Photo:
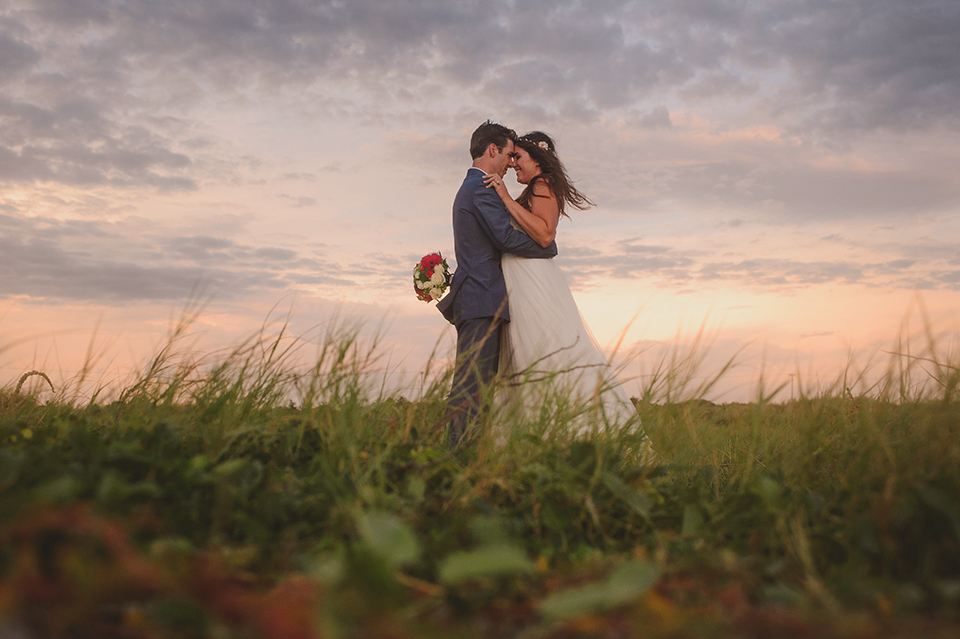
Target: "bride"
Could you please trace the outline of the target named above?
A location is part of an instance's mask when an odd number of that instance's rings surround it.
[[[504,326],[500,370],[508,375],[516,392],[553,392],[557,397],[569,398],[578,415],[572,427],[579,435],[607,426],[640,425],[636,409],[613,373],[606,358],[579,311],[566,280],[553,259],[527,259],[504,252],[501,263],[510,303],[511,321]],[[495,189],[518,226],[540,245],[546,246],[554,241],[559,220],[568,205],[583,211],[594,203],[573,186],[556,152],[553,140],[544,133],[535,131],[518,138],[510,166],[515,169],[517,181],[527,186],[515,201],[496,175],[485,176],[487,187]],[[514,397],[525,406],[536,408],[534,403]],[[548,385],[538,389],[538,381]]]

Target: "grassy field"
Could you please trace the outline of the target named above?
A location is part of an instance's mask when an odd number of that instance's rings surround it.
[[[633,427],[579,438],[566,427],[583,408],[554,400],[532,418],[490,411],[476,445],[452,455],[445,449],[442,417],[448,377],[430,374],[418,401],[373,391],[368,373],[377,354],[360,346],[352,330],[329,333],[310,371],[294,371],[283,340],[257,338],[212,362],[174,351],[173,339],[137,380],[110,402],[59,388],[55,400],[38,401],[47,381],[37,373],[0,392],[0,637],[747,637],[953,637],[960,629],[960,371],[929,348],[921,357],[899,357],[879,384],[858,397],[845,389],[783,403],[715,404],[684,394],[684,381],[669,364],[636,406],[659,459],[645,464],[643,433]]]

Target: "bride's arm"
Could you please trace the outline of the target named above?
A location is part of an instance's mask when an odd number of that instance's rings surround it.
[[[552,191],[541,179],[534,184],[531,202],[531,210],[526,209],[512,198],[501,180],[496,175],[487,175],[485,179],[488,188],[494,188],[503,201],[509,213],[520,225],[532,239],[544,247],[549,246],[555,239],[560,214],[556,199]]]

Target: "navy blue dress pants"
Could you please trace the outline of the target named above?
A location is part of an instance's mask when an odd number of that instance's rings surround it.
[[[453,449],[463,440],[468,430],[480,414],[482,390],[498,373],[502,320],[491,317],[484,317],[460,321],[457,325],[457,360],[446,413],[448,420],[448,448]]]

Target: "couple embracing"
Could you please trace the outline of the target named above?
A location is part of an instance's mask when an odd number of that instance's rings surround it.
[[[521,137],[505,126],[487,121],[474,131],[469,145],[473,161],[453,204],[454,245],[457,262],[449,293],[438,303],[438,309],[457,329],[457,359],[447,411],[449,447],[471,440],[470,431],[480,413],[482,389],[500,372],[515,380],[546,381],[590,407],[591,429],[610,424],[639,423],[633,404],[615,378],[604,355],[582,317],[565,279],[552,258],[558,254],[555,238],[558,222],[568,206],[582,210],[594,204],[573,186],[549,136],[536,130]],[[501,180],[511,167],[526,190],[514,201]]]

